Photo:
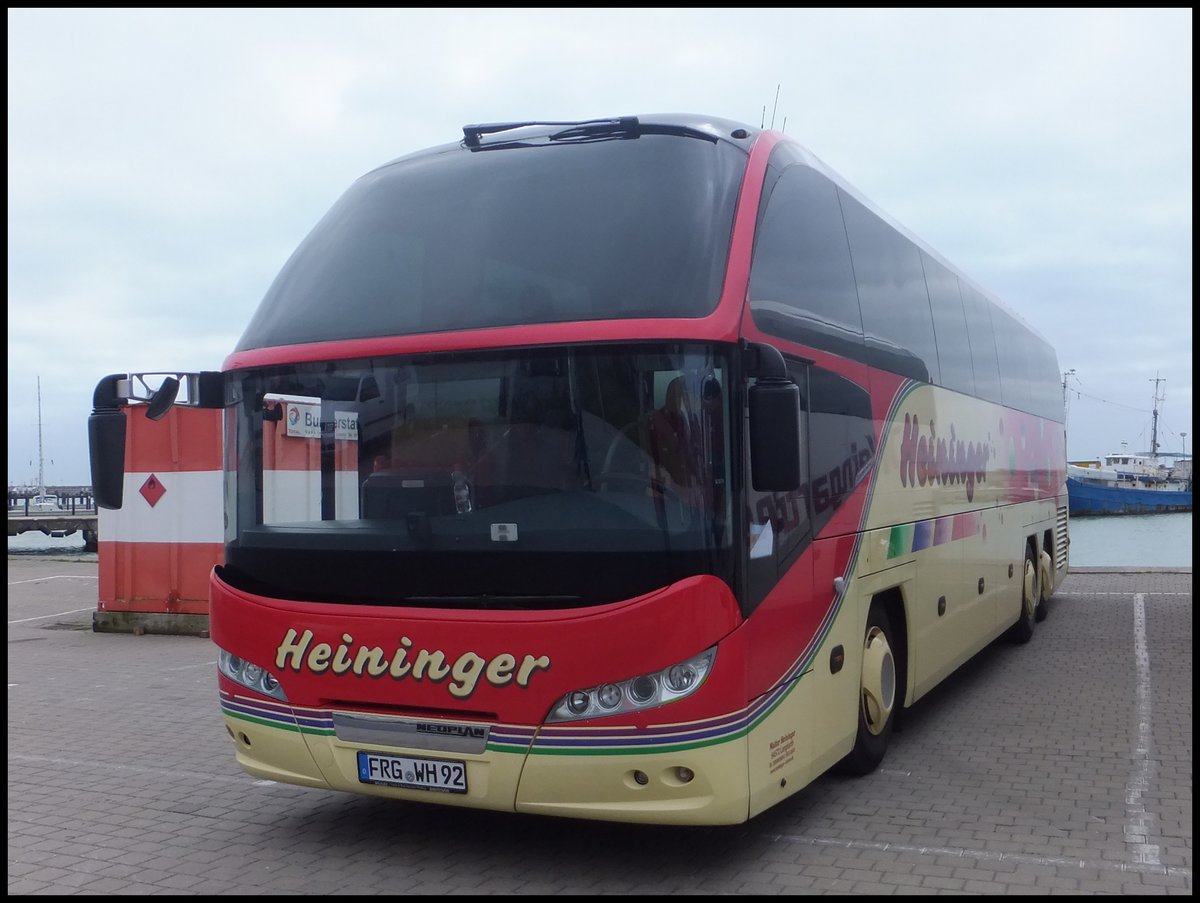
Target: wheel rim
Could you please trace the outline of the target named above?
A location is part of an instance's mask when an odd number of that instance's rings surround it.
[[[1053,581],[1052,574],[1052,565],[1050,557],[1044,550],[1041,555],[1041,564],[1039,592],[1040,600],[1044,601],[1049,598]]]
[[[896,682],[894,659],[886,635],[878,626],[873,626],[868,632],[865,640],[862,673],[862,708],[864,724],[870,733],[877,736],[884,731],[894,706]]]
[[[1025,564],[1023,587],[1023,601],[1025,613],[1027,617],[1033,617],[1037,603],[1036,582],[1036,573],[1034,565],[1032,561],[1027,560]]]

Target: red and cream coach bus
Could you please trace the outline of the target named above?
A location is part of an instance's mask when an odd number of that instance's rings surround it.
[[[361,177],[329,211],[283,267],[221,371],[166,378],[156,392],[131,391],[144,375],[107,376],[97,387],[91,426],[94,489],[102,506],[119,508],[125,413],[160,415],[171,402],[224,408],[225,553],[210,577],[210,631],[219,651],[219,701],[238,762],[249,774],[281,782],[446,805],[630,822],[743,823],[835,767],[864,774],[882,761],[897,715],[997,637],[1028,641],[1067,569],[1064,409],[1055,350],[1017,315],[892,221],[789,136],[712,118],[668,115],[575,122],[523,122],[465,126],[462,140],[400,158]]]

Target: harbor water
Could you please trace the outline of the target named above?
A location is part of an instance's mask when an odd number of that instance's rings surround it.
[[[77,556],[94,558],[96,553],[84,553],[84,538],[81,531],[69,536],[59,537],[48,536],[37,531],[28,531],[17,536],[8,536],[8,552],[10,556],[40,555],[49,556]]]
[[[1076,517],[1070,519],[1070,565],[1074,567],[1192,567],[1192,512],[1154,514]]]
[[[1192,513],[1180,513],[1071,518],[1070,564],[1074,567],[1192,567]],[[28,532],[8,539],[9,555],[64,555],[85,557],[82,533],[60,538],[46,536],[38,532]]]

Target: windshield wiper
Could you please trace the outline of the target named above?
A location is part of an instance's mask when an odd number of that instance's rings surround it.
[[[581,137],[608,136],[618,134],[625,134],[632,137],[638,134],[639,121],[637,117],[620,117],[615,119],[603,119],[580,121],[521,121],[498,123],[465,125],[463,129],[465,145],[469,148],[477,148],[481,146],[481,136],[533,126],[565,126],[566,128],[549,136],[550,141]]]
[[[524,136],[530,141],[545,142],[583,142],[638,138],[644,135],[671,135],[698,138],[714,143],[718,142],[718,136],[702,129],[686,125],[670,123],[642,123],[636,115],[609,119],[586,120],[577,122],[531,121],[469,125],[463,127],[465,147],[473,151],[532,146],[520,136],[486,145],[482,143],[483,136],[534,126],[565,126],[561,130],[545,135]],[[734,135],[740,138],[745,135]]]
[[[640,133],[638,117],[621,117],[616,119],[602,120],[596,120],[579,123],[550,135],[548,140],[555,141],[579,138],[606,137],[621,135],[628,137],[637,137]]]

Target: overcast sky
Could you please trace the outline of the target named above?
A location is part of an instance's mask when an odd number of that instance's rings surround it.
[[[8,484],[38,481],[38,377],[47,485],[89,484],[86,422],[96,381],[118,371],[220,369],[280,266],[319,218],[356,178],[381,163],[421,148],[460,139],[465,123],[521,119],[567,120],[655,112],[697,113],[782,128],[898,221],[995,294],[1055,344],[1069,393],[1068,457],[1149,449],[1157,378],[1160,448],[1192,450],[1192,10],[778,10],[774,9],[124,10],[8,9]]]

